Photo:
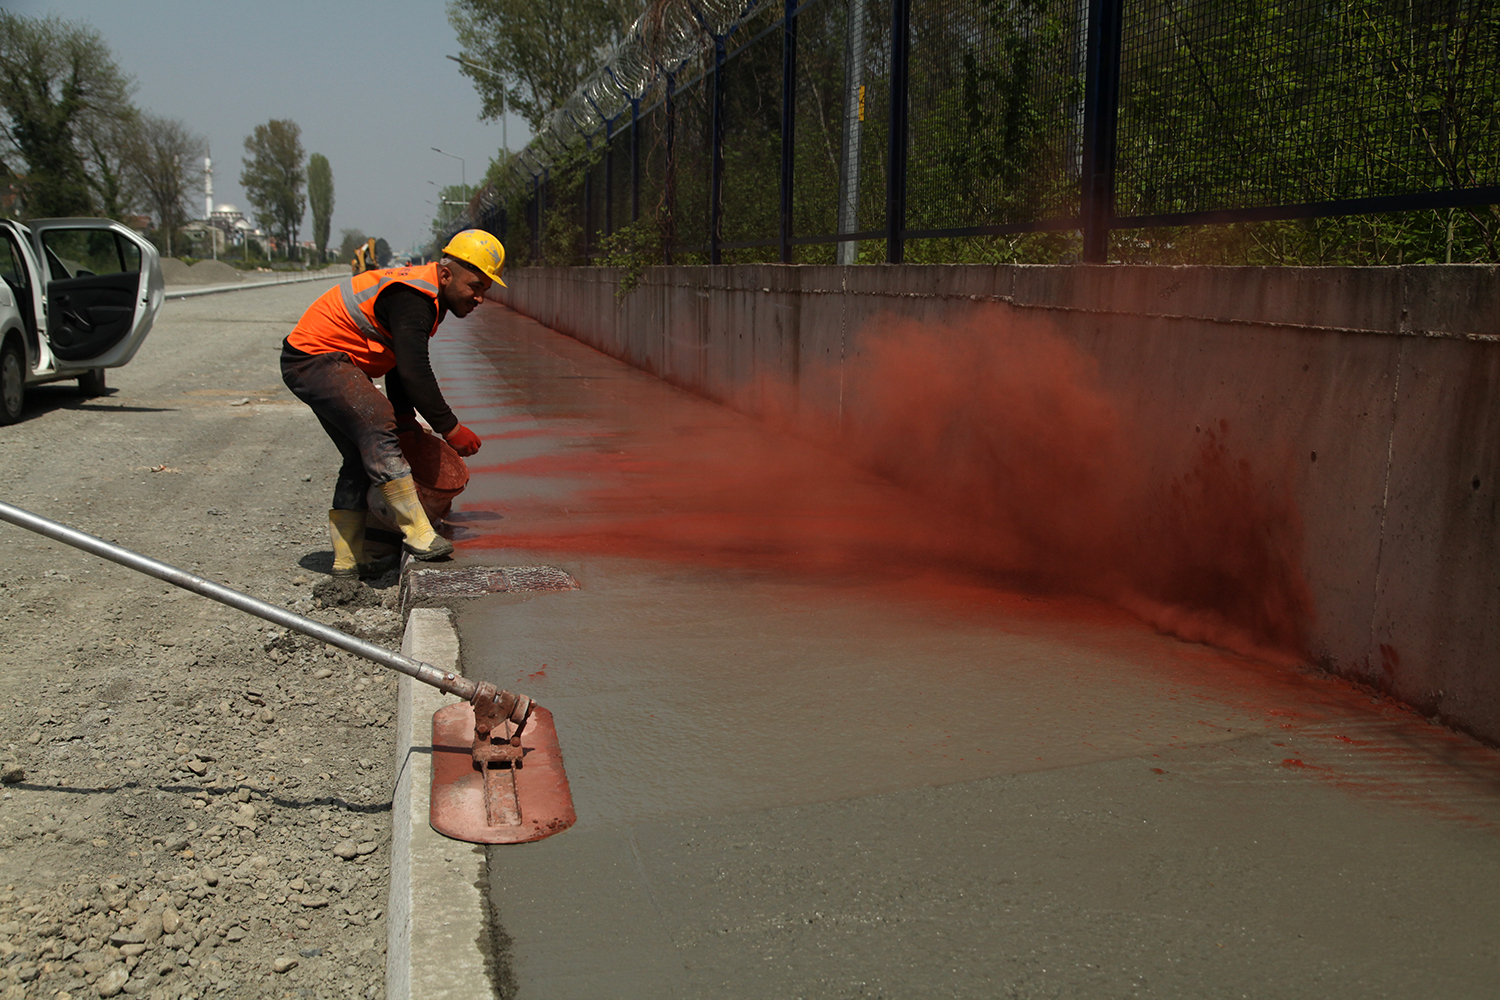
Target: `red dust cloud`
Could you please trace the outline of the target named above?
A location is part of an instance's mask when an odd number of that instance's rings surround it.
[[[996,568],[1057,588],[1099,596],[1120,604],[1166,632],[1239,650],[1303,654],[1313,603],[1300,568],[1302,532],[1288,482],[1276,482],[1231,451],[1228,425],[1197,429],[1197,447],[1178,459],[1181,468],[1163,471],[1172,450],[1118,399],[1102,387],[1095,360],[1039,322],[1018,320],[1000,326],[990,312],[976,314],[963,325],[939,329],[908,323],[892,324],[866,343],[867,377],[859,379],[844,438],[856,461],[965,514],[964,534]]]
[[[1153,430],[1130,403],[1104,388],[1094,359],[1043,324],[989,310],[941,328],[894,320],[864,332],[843,371],[841,428],[810,444],[757,425],[727,410],[713,411],[688,398],[636,408],[617,439],[579,443],[548,455],[475,472],[578,478],[588,483],[578,495],[554,505],[505,504],[509,519],[497,536],[473,539],[465,545],[620,553],[667,560],[730,562],[764,559],[805,568],[882,572],[943,567],[999,577],[1012,586],[1093,596],[1119,604],[1164,632],[1245,652],[1295,657],[1303,654],[1314,609],[1300,566],[1301,530],[1286,466],[1260,454],[1257,468],[1226,424]],[[770,425],[808,435],[789,385],[760,385],[761,406]],[[548,398],[548,411],[625,413],[616,396],[596,401]],[[802,384],[839,385],[840,371],[803,371]]]

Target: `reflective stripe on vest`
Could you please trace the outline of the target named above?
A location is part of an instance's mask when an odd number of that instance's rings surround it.
[[[378,293],[379,285],[374,286],[363,293],[354,292],[352,276],[340,282],[339,288],[346,313],[367,337],[380,340],[389,346],[389,339],[381,337],[377,327],[364,313],[359,304]]]
[[[384,375],[395,366],[392,337],[374,318],[374,302],[382,290],[396,283],[409,285],[436,301],[438,296],[437,267],[436,263],[422,266],[370,271],[344,279],[334,288],[327,291],[308,308],[288,339],[293,347],[311,354],[346,352],[358,367],[372,377]],[[429,337],[437,330],[435,322]]]

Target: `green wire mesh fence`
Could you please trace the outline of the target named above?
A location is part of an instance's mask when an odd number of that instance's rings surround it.
[[[1021,259],[1040,261],[1159,259],[1209,224],[1259,224],[1421,211],[1432,219],[1403,231],[1412,259],[1453,258],[1496,260],[1500,222],[1500,5],[1484,0],[904,0],[668,0],[637,21],[614,52],[453,224],[496,231],[520,261],[586,264],[643,255],[666,263],[838,263]]]

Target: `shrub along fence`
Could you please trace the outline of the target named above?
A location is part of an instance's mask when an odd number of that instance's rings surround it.
[[[1228,263],[1396,263],[1500,260],[1500,5],[1487,0],[765,0],[742,9],[722,0],[657,0],[610,57],[523,151],[497,172],[454,226],[480,225],[502,236],[520,263],[788,263],[1216,260]]]

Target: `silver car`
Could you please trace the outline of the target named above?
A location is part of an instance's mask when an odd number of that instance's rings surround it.
[[[22,416],[26,386],[75,378],[84,394],[94,396],[106,391],[105,369],[127,365],[143,342],[163,301],[164,287],[158,252],[148,241],[121,224],[105,219],[76,218],[36,220],[26,224],[0,220],[0,377],[0,424],[13,423]]]

